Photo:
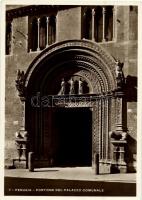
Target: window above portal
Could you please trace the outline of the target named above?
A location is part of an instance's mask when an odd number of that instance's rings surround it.
[[[6,34],[5,32],[6,36],[6,45],[5,52],[6,50],[6,55],[10,55],[11,53],[12,38],[12,21],[7,21],[6,24]]]
[[[114,11],[114,6],[85,6],[87,7],[83,7],[83,17],[82,15],[83,20],[82,37],[82,38],[92,40],[98,42],[104,42],[113,41],[115,36],[115,30],[114,24],[115,26],[114,19],[114,15],[115,9]]]
[[[28,44],[28,51],[30,52],[35,51],[39,51],[44,49],[55,42],[56,40],[56,15],[54,14],[47,15],[33,16],[29,16],[29,20],[28,37],[29,35]]]

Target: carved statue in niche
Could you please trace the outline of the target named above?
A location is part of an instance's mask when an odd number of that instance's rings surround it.
[[[70,86],[69,94],[75,94],[74,83],[74,81],[72,77],[70,81],[69,80]]]
[[[19,96],[22,97],[25,95],[25,89],[24,85],[25,77],[24,71],[22,71],[18,70],[17,75],[17,79],[15,80],[16,84],[16,87],[19,93]]]
[[[122,89],[125,82],[125,80],[122,68],[123,68],[123,63],[120,63],[117,59],[116,64],[116,75],[117,85],[117,89]]]
[[[83,80],[82,82],[81,77],[78,82],[78,92],[79,94],[83,94]]]
[[[66,84],[64,78],[62,78],[61,85],[61,87],[60,94],[63,95],[65,94]]]
[[[100,88],[98,78],[97,78],[95,73],[94,72],[90,72],[85,70],[81,70],[75,74],[76,76],[81,77],[82,82],[83,82],[83,93],[93,93],[94,90],[97,94],[99,92],[98,89]],[[87,80],[85,81],[82,80]],[[87,87],[88,89],[85,88]]]

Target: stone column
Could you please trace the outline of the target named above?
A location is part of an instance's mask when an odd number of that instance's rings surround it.
[[[116,129],[115,131],[111,133],[111,142],[113,145],[113,154],[115,154],[115,149],[119,149],[117,153],[118,157],[112,165],[112,168],[119,171],[121,173],[126,173],[127,171],[127,164],[125,161],[125,154],[127,142],[127,112],[126,107],[127,109],[127,103],[125,99],[124,86],[125,88],[125,79],[122,68],[123,68],[123,63],[121,63],[118,61],[116,61],[116,79],[117,87],[115,92],[116,106]]]
[[[46,49],[48,46],[48,27],[49,21],[49,17],[46,17],[46,26],[47,30],[46,35],[47,33],[46,38],[47,38],[46,43]]]
[[[102,155],[102,122],[101,124],[103,115],[102,108],[102,101],[100,98],[98,101],[98,106],[97,111],[98,109],[98,114],[99,128],[99,157],[101,161],[102,159],[103,156]]]
[[[101,102],[102,100],[102,120],[101,118],[102,122],[101,120],[101,126],[102,130],[101,137],[102,144],[101,145],[102,151],[101,149],[102,155],[102,162],[104,159],[104,133],[105,125],[104,127],[105,113],[105,108],[104,99],[102,98]]]
[[[127,131],[125,118],[126,112],[126,105],[124,93],[123,91],[117,91],[116,94],[116,131],[112,132],[111,137],[111,142],[113,145],[113,155],[116,155],[116,152],[117,154],[117,159],[116,156],[114,156],[112,164],[112,172],[115,173],[115,172],[126,173],[127,171],[127,164],[125,161],[125,151],[127,143]],[[116,148],[117,149],[117,153],[116,150]]]
[[[101,112],[99,111],[100,105],[100,100],[98,99],[93,102],[92,103],[92,107],[93,105],[92,110],[92,167],[94,174],[99,174],[99,169],[100,152],[101,151],[100,148],[101,148],[100,143],[101,138],[100,137],[100,132],[99,127],[100,127],[98,123],[100,122],[101,115],[100,117]],[[99,130],[99,135],[96,135],[96,131],[97,133]],[[99,150],[97,144],[99,141]]]
[[[95,33],[94,27],[94,23],[95,17],[94,19],[95,15],[95,9],[93,7],[92,12],[92,40],[95,41],[95,40],[94,31]]]
[[[106,122],[106,162],[108,159],[108,154],[109,140],[109,100],[107,97],[106,101],[106,105],[105,103],[106,109],[106,119],[107,117]]]
[[[40,18],[37,19],[38,31],[38,38],[37,51],[40,51]]]
[[[102,8],[103,22],[103,33],[102,42],[105,42],[106,41],[105,36],[105,20],[106,8],[104,7]]]
[[[113,39],[112,39],[114,42],[116,35],[115,34],[115,30],[116,16],[116,9],[114,5],[113,10]]]
[[[23,97],[19,98],[21,99],[22,107],[22,114],[21,125],[20,129],[16,138],[16,142],[19,147],[20,145],[21,154],[20,158],[21,160],[25,160],[27,162],[27,148],[28,138],[27,131],[25,129],[25,98]],[[25,164],[27,165],[27,163]]]
[[[126,104],[125,106],[124,95],[124,93],[122,92],[117,92],[116,95],[117,95],[116,100],[117,115],[116,122],[116,131],[119,132],[123,132],[125,128],[126,124],[125,126],[124,121],[123,119],[125,118],[123,110],[124,112],[125,108]]]
[[[53,42],[56,42],[56,38],[57,30],[57,17],[55,15],[55,41]]]
[[[22,115],[21,128],[20,130],[25,130],[25,97],[21,97],[20,100],[21,98],[22,108]]]
[[[24,71],[20,72],[22,71],[18,70],[17,79],[15,82],[16,82],[16,87],[19,93],[19,95],[21,102],[22,105],[21,110],[22,110],[21,115],[21,124],[20,129],[15,135],[15,140],[17,148],[18,154],[18,159],[14,159],[16,162],[17,160],[20,162],[16,164],[19,165],[23,165],[26,169],[27,167],[27,153],[28,137],[27,132],[25,128],[25,103],[26,99],[25,94],[25,85],[24,87],[25,80],[25,76]]]
[[[98,117],[96,125],[98,124],[99,140],[99,172],[102,173],[103,169],[103,146],[102,148],[103,144],[103,137],[102,139],[103,135],[102,129],[103,113],[103,102],[102,98],[100,98],[96,101],[98,102],[97,105],[97,113],[98,111],[97,115],[97,119]]]

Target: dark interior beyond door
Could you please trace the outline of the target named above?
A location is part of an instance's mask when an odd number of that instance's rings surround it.
[[[55,164],[57,166],[62,166],[66,167],[66,166],[70,167],[75,166],[91,166],[92,162],[92,111],[88,108],[58,108],[55,113],[55,120],[56,134],[58,135],[57,146]]]

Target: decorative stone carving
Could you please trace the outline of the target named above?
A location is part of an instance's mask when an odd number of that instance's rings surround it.
[[[90,93],[90,89],[88,84],[88,80],[82,80],[82,78],[80,78],[80,73],[76,73],[76,75],[75,73],[71,79],[70,79],[69,83],[70,87],[69,90],[69,94],[76,94],[80,95],[85,93],[89,94]],[[65,82],[64,78],[62,78],[61,84],[60,88],[61,86],[60,93],[59,91],[58,95],[66,95],[64,94],[68,95],[68,83]]]
[[[69,80],[70,85],[70,89],[69,94],[75,94],[74,83],[74,81],[72,77],[70,81]]]
[[[61,82],[61,89],[60,94],[63,95],[65,94],[65,91],[66,87],[65,89],[66,84],[64,78],[63,78]]]
[[[17,77],[16,81],[15,79],[16,85],[16,87],[19,93],[20,98],[21,97],[24,97],[25,95],[25,85],[24,87],[25,80],[25,76],[24,71],[22,71],[18,70]]]
[[[18,155],[18,160],[21,161],[26,161],[27,157],[27,146],[28,140],[27,142],[26,133],[28,132],[24,131],[19,131],[20,132],[16,132],[15,135],[15,139]],[[23,132],[23,134],[21,133]]]
[[[126,140],[127,138],[127,133],[125,132],[120,132],[114,131],[110,133],[111,138],[115,140]]]
[[[91,72],[84,69],[81,70],[74,75],[76,75],[80,77],[83,77],[86,82],[88,83],[89,87],[89,93],[93,93],[98,94],[96,93],[101,93],[100,89],[99,91],[100,87],[98,78],[94,72]]]
[[[120,172],[121,173],[126,173],[127,171],[127,165],[125,161],[125,149],[127,142],[127,134],[126,132],[122,132],[114,131],[110,133],[111,141],[111,142],[113,145],[113,156],[111,168],[111,172],[114,173]]]
[[[47,59],[48,64],[48,57],[50,57],[50,53],[55,52],[56,54],[56,50],[59,50],[60,54],[63,50],[63,53],[71,48],[71,51],[78,48],[79,55],[73,57],[72,58],[70,54],[67,58],[65,58],[64,62],[72,64],[78,68],[82,72],[77,72],[78,77],[84,77],[80,81],[84,80],[91,85],[92,92],[98,94],[99,97],[89,100],[85,100],[74,98],[75,91],[76,87],[74,89],[74,83],[80,79],[76,80],[75,81],[74,76],[70,81],[69,94],[72,94],[72,96],[66,95],[62,98],[57,95],[58,99],[52,99],[53,106],[68,107],[93,107],[93,121],[94,121],[92,129],[93,141],[93,149],[99,153],[99,156],[102,160],[104,157],[103,164],[108,161],[104,160],[108,157],[107,152],[109,148],[104,149],[104,145],[107,141],[105,134],[111,130],[113,130],[111,126],[109,130],[109,124],[108,122],[118,114],[122,115],[121,106],[121,102],[116,103],[113,110],[117,111],[116,106],[119,105],[119,109],[116,114],[112,117],[108,115],[109,109],[104,107],[107,106],[107,102],[102,103],[102,99],[108,98],[102,93],[106,94],[111,91],[115,89],[119,90],[123,88],[123,84],[125,80],[124,75],[122,70],[123,66],[118,62],[115,63],[113,59],[109,55],[103,51],[99,45],[84,41],[68,41],[68,42],[56,44],[44,51],[33,63],[31,67],[27,76],[26,83],[28,86],[28,82],[33,71],[43,59]],[[114,145],[114,154],[116,148],[120,156],[120,166],[122,162],[125,167],[124,158],[123,160],[124,152],[124,147],[126,143],[127,134],[123,133],[120,129],[114,133],[110,139]],[[18,87],[18,91],[22,91],[21,87],[25,81],[23,72],[19,72],[19,76],[17,78],[16,83]],[[61,94],[65,94],[66,87],[64,78],[61,82]],[[82,94],[82,82],[78,83],[78,93]],[[55,68],[62,65],[62,59],[60,63],[56,63]],[[21,138],[21,139],[17,138],[18,143],[25,139]],[[118,122],[122,120],[120,115]],[[67,100],[67,96],[71,97]],[[120,127],[121,123],[117,123]],[[99,96],[100,92],[103,95]],[[19,149],[23,148],[21,145]],[[48,70],[46,74],[49,74]],[[80,95],[81,97],[85,95]],[[109,100],[112,101],[112,99]],[[123,152],[120,151],[123,150]]]
[[[73,40],[71,41],[67,41],[58,43],[53,45],[45,50],[38,59],[36,59],[29,71],[29,72],[26,79],[26,85],[24,86],[27,86],[29,79],[33,71],[40,62],[53,52],[56,52],[56,50],[61,51],[65,50],[65,49],[69,50],[69,48],[74,49],[76,50],[78,47],[78,52],[87,52],[87,54],[90,54],[92,58],[97,60],[97,63],[100,62],[102,63],[100,69],[102,72],[106,71],[104,75],[108,76],[108,80],[110,81],[110,90],[114,90],[116,86],[115,75],[115,62],[113,58],[105,51],[102,48],[99,44],[90,41],[82,40]],[[95,65],[93,68],[97,70],[100,65],[99,63],[96,68]],[[84,54],[84,58],[86,57]],[[101,73],[102,75],[103,77],[103,73]],[[88,61],[89,63],[91,62],[89,61]],[[87,66],[88,68],[88,65]]]
[[[126,140],[128,135],[127,132],[122,132],[121,135],[121,137],[122,135],[121,140]]]
[[[123,73],[123,69],[122,71],[123,67],[123,63],[120,63],[117,59],[116,64],[116,76],[117,86],[117,90],[122,90],[125,82],[124,74]]]
[[[28,134],[26,130],[25,129],[25,99],[26,101],[25,94],[25,76],[24,71],[22,71],[18,70],[17,77],[16,81],[15,79],[16,84],[16,88],[17,88],[19,94],[18,94],[21,100],[22,104],[21,106],[22,114],[21,118],[22,118],[21,122],[21,126],[19,131],[15,133],[15,141],[17,149],[18,154],[18,158],[19,162],[24,161],[25,163],[25,167],[27,167],[27,152],[28,138]],[[15,161],[18,159],[14,159]]]
[[[127,142],[126,140],[112,140],[111,142],[113,145],[113,156],[111,164],[111,173],[126,173],[127,171],[127,163],[125,161],[125,149]]]
[[[83,94],[83,80],[82,82],[81,77],[78,82],[78,87],[79,85],[78,90],[79,95],[80,94]]]
[[[112,83],[109,83],[110,77],[110,75],[108,71],[107,66],[103,64],[101,59],[100,61],[99,59],[95,57],[91,58],[83,55],[78,55],[74,57],[75,61],[74,62],[80,66],[82,66],[91,71],[92,72],[90,73],[95,72],[97,79],[99,79],[100,83],[102,84],[106,83],[104,84],[106,85],[101,88],[107,88],[103,90],[105,91],[110,89],[107,87],[111,87],[112,85]],[[101,73],[101,77],[100,75]],[[105,73],[105,77],[104,75]],[[103,78],[103,82],[102,80]]]
[[[123,68],[123,63],[121,63],[118,61],[116,61],[116,76],[117,86],[115,94],[116,100],[115,98],[116,108],[116,123],[115,131],[111,132],[110,135],[111,142],[113,145],[113,156],[112,165],[111,167],[112,173],[120,172],[121,173],[126,173],[127,171],[127,164],[125,161],[125,154],[127,142],[127,131],[125,122],[124,118],[126,106],[124,90],[125,80],[122,68]]]

